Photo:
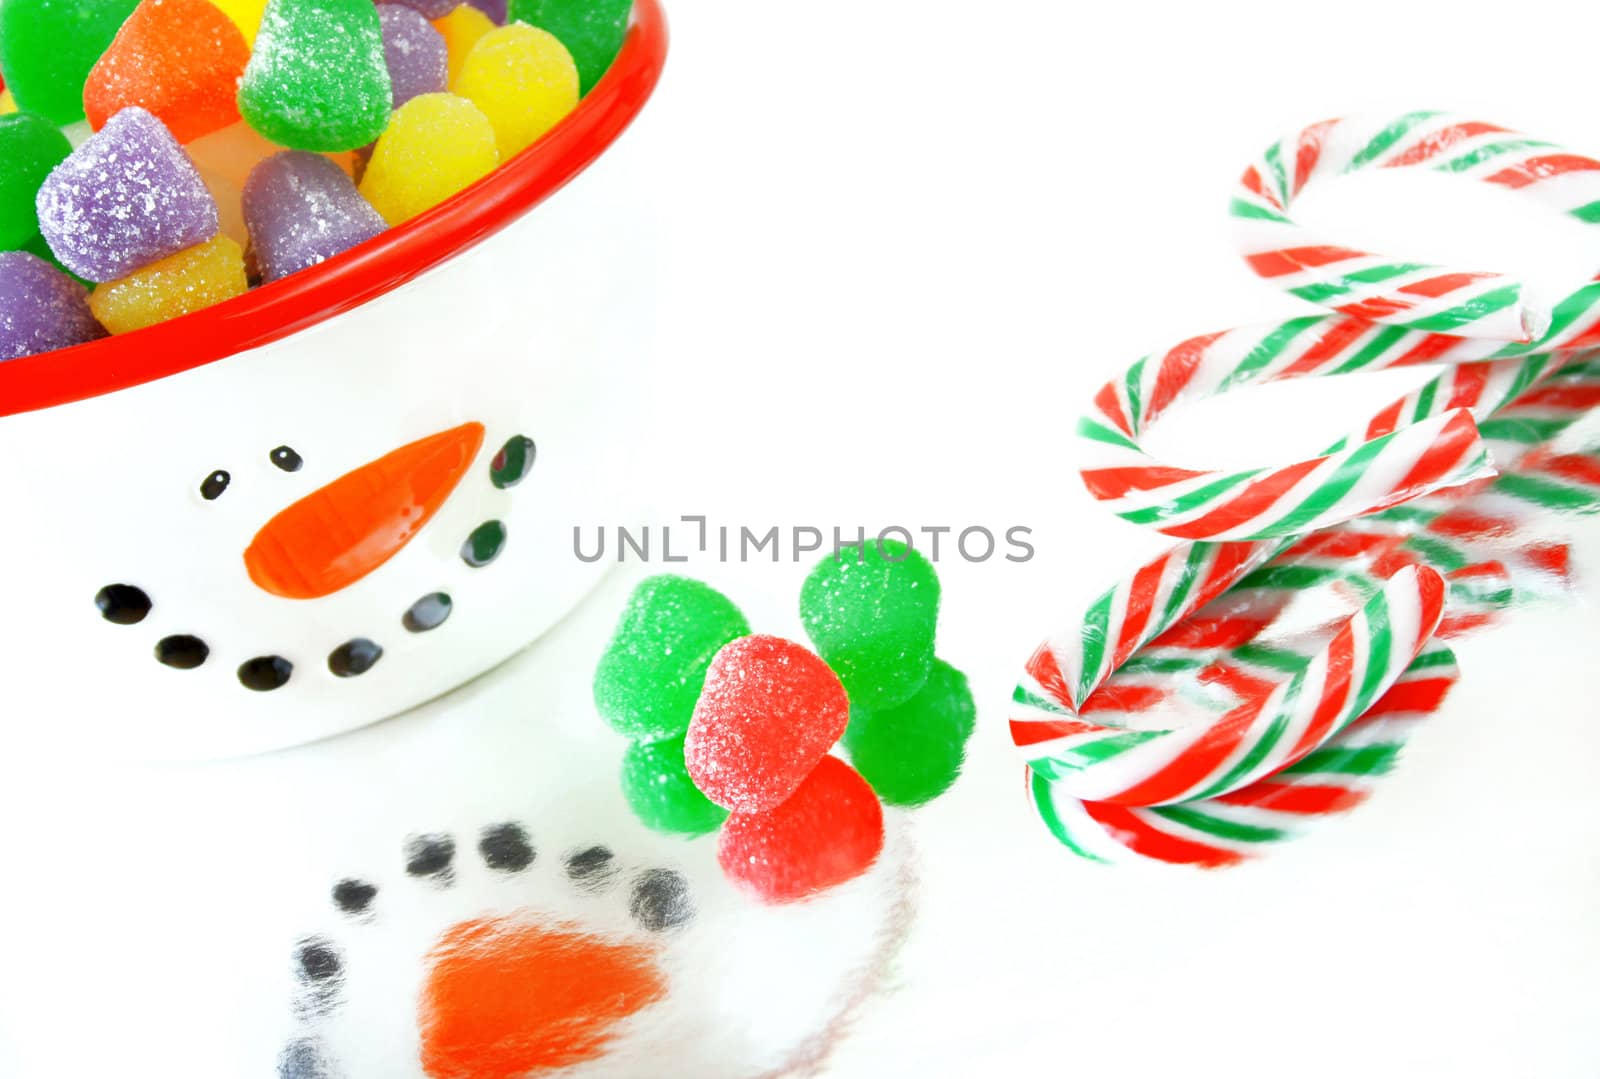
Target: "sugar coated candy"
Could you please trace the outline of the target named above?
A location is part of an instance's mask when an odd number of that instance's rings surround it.
[[[225,235],[217,235],[211,240],[141,268],[123,278],[100,285],[89,297],[90,310],[103,326],[113,334],[126,333],[208,307],[244,293],[248,287],[241,246]]]
[[[38,193],[37,206],[41,231],[62,263],[85,279],[102,282],[114,280],[152,262],[210,239],[220,228],[217,207],[193,164],[162,124],[147,111],[133,106],[120,112],[51,172]]]
[[[647,828],[669,834],[702,835],[716,830],[728,816],[727,811],[709,800],[694,784],[688,773],[684,755],[684,740],[682,736],[667,741],[631,744],[623,756],[621,782],[624,796],[635,814]]]
[[[273,281],[321,262],[383,232],[387,225],[374,208],[361,197],[351,179],[334,163],[323,156],[302,151],[286,151],[259,164],[252,173],[242,193],[243,212],[257,263],[264,281]]]
[[[0,5],[0,70],[4,71],[8,88],[22,109],[36,112],[60,126],[84,119],[84,89],[87,76],[136,6],[137,0],[5,0]]]
[[[38,190],[50,172],[71,153],[70,144],[53,123],[33,113],[19,112],[0,117],[0,250],[13,250],[22,247],[39,234],[36,200]]]
[[[718,839],[718,862],[728,878],[769,903],[788,903],[806,898],[860,876],[876,862],[884,843],[883,815],[879,801],[863,778],[837,757],[826,756],[792,796],[774,809],[757,813],[733,813],[723,826]]]
[[[390,225],[397,225],[429,209],[493,171],[499,162],[492,125],[469,100],[450,94],[427,94],[414,98],[395,112],[388,129],[378,141],[363,175],[360,191]]]
[[[258,132],[287,148],[320,151],[351,150],[374,141],[390,120],[392,94],[378,12],[370,0],[269,0],[238,95],[240,113]]]
[[[504,25],[508,20],[508,0],[466,0],[465,6],[469,6],[479,11],[489,18],[496,25]]]
[[[20,251],[0,252],[0,362],[71,346],[103,336],[105,332],[92,315],[87,304],[85,288],[36,255]]]
[[[841,678],[853,703],[869,709],[889,708],[904,701],[922,687],[933,660],[940,587],[933,566],[917,551],[895,540],[870,540],[822,560],[804,582],[801,594],[801,618],[814,645]]]
[[[746,813],[771,809],[790,797],[843,734],[849,720],[849,704],[838,678],[823,660],[802,646],[774,636],[757,635],[740,638],[723,647],[712,660],[688,730],[685,753],[690,776],[709,799],[732,811]]]
[[[750,628],[742,612],[721,593],[700,581],[672,575],[657,575],[644,580],[633,590],[609,645],[597,664],[593,687],[596,709],[616,731],[636,740],[657,741],[683,735],[688,728],[712,660],[725,644],[749,634]]]
[[[448,56],[445,40],[430,22],[414,9],[399,3],[384,3],[377,6],[383,35],[386,62],[391,82],[393,107],[398,108],[412,98],[424,93],[442,92],[447,88]]]
[[[520,23],[494,29],[480,38],[467,55],[453,89],[476,104],[493,125],[500,155],[504,160],[525,149],[575,108],[579,98],[578,72],[562,43],[549,33]]]
[[[966,743],[975,727],[975,704],[964,675],[937,658],[922,689],[903,704],[879,710],[854,709],[843,742],[853,764],[885,803],[900,806],[919,806],[943,794],[959,776],[964,760]]]
[[[237,26],[208,0],[142,0],[89,74],[83,97],[88,120],[93,128],[100,129],[112,115],[129,106],[139,106],[157,117],[181,144],[238,121],[237,84],[249,59],[249,48]]]
[[[449,14],[462,0],[394,0],[415,9],[425,18],[431,20],[441,18]]]
[[[220,10],[237,26],[249,46],[253,45],[261,22],[266,4],[266,0],[213,0],[216,7]]]
[[[510,0],[509,18],[546,30],[561,40],[574,59],[580,75],[582,93],[587,94],[611,65],[625,40],[633,0]]]
[[[477,8],[463,3],[442,19],[436,20],[433,24],[442,36],[447,48],[447,85],[453,90],[466,57],[478,40],[496,27],[490,18]]]

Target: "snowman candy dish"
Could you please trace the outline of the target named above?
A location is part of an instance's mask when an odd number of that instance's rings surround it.
[[[649,100],[665,59],[665,23],[658,4],[642,0],[612,70],[546,139],[457,196],[347,253],[198,312],[133,333],[0,363],[0,496],[9,511],[0,551],[14,605],[29,612],[0,631],[13,691],[25,710],[63,718],[22,735],[33,742],[115,757],[202,759],[268,750],[325,737],[415,707],[503,661],[570,611],[604,570],[572,556],[571,526],[615,516],[649,304],[648,260],[640,256],[639,189],[621,134]]]

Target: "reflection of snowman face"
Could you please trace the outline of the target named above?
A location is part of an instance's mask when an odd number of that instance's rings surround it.
[[[262,524],[242,551],[241,574],[207,583],[208,589],[248,585],[266,596],[295,601],[325,600],[353,587],[377,572],[420,536],[472,470],[486,436],[482,423],[470,422],[418,440],[361,465],[299,497]],[[398,610],[392,624],[382,629],[368,626],[326,650],[326,668],[332,676],[345,680],[367,674],[384,655],[383,630],[423,635],[443,625],[455,607],[446,581]],[[514,487],[530,473],[536,444],[524,435],[513,435],[493,454],[479,483],[500,492]],[[96,593],[95,602],[106,622],[122,626],[141,625],[150,614],[156,599],[137,583],[111,583]],[[155,662],[186,672],[206,666],[215,640],[200,632],[162,634],[152,648]],[[236,668],[237,681],[247,689],[262,692],[284,689],[295,675],[295,661],[274,650],[245,659]],[[459,542],[460,566],[478,571],[496,561],[507,544],[506,522],[491,517],[475,525]],[[236,489],[231,471],[218,467],[198,483],[197,494],[205,504],[250,497],[250,491]],[[293,475],[305,469],[305,458],[290,445],[280,445],[265,455],[272,468]]]
[[[646,1075],[749,1079],[787,1073],[822,1058],[882,978],[909,919],[911,851],[902,813],[886,811],[886,847],[867,874],[803,902],[771,906],[744,893],[721,872],[713,836],[690,839],[648,831],[628,809],[617,775],[626,744],[593,710],[590,677],[632,583],[619,574],[533,648],[449,696],[382,724],[281,752],[194,765],[111,764],[75,759],[67,769],[30,768],[0,787],[0,812],[50,822],[14,837],[6,854],[48,887],[10,889],[0,908],[19,927],[0,985],[0,1070],[10,1079],[50,1079],[61,1074],[286,1077],[290,1079],[432,1079],[501,1076],[625,1079]],[[82,1015],[96,1015],[97,1037],[82,1038]]]

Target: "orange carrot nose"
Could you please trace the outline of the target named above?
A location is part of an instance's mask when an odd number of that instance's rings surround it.
[[[485,431],[482,423],[472,422],[415,441],[342,476],[282,510],[259,531],[243,555],[249,576],[262,590],[290,599],[320,598],[346,588],[384,564],[419,533],[455,488],[482,446]]]

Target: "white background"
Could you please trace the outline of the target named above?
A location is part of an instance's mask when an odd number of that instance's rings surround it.
[[[1272,139],[1309,121],[1365,109],[1446,108],[1600,151],[1595,8],[1580,3],[1076,4],[1039,0],[967,2],[677,0],[672,60],[659,96],[630,140],[658,195],[662,283],[653,446],[641,478],[656,495],[653,521],[702,512],[727,525],[1031,525],[1039,556],[1028,565],[945,563],[941,652],[972,674],[984,709],[967,774],[954,793],[916,818],[924,859],[922,916],[885,1001],[868,1011],[831,1063],[832,1077],[1033,1073],[1094,1076],[1600,1076],[1600,791],[1595,790],[1599,537],[1591,525],[1583,554],[1589,582],[1572,604],[1530,611],[1461,645],[1465,682],[1368,807],[1256,865],[1220,874],[1095,869],[1052,845],[1024,802],[1002,719],[1014,674],[1035,643],[1091,594],[1164,544],[1095,508],[1076,484],[1071,425],[1095,388],[1139,355],[1197,333],[1299,310],[1252,278],[1227,246],[1225,199],[1243,165]],[[1395,182],[1404,209],[1355,214],[1356,228],[1412,237],[1407,256],[1479,252],[1545,268],[1596,262],[1594,247],[1469,195]],[[1201,456],[1267,461],[1306,451],[1395,394],[1394,386],[1318,391],[1312,423],[1286,412],[1265,427],[1211,426]],[[737,592],[757,622],[784,631],[803,566],[720,567],[692,567]]]

